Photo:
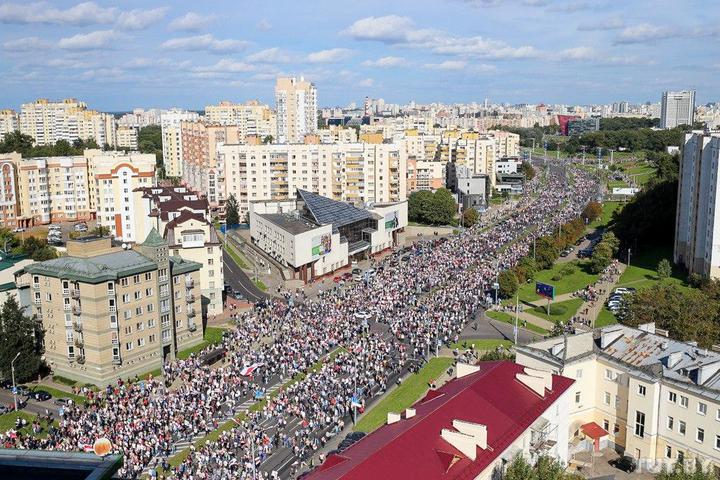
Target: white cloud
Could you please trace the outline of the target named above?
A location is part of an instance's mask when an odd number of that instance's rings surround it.
[[[361,80],[356,84],[360,87],[370,87],[374,86],[374,79],[370,78],[366,78]]]
[[[245,41],[230,39],[216,39],[212,34],[204,34],[195,36],[175,38],[168,40],[161,44],[161,49],[168,50],[174,50],[197,51],[206,50],[210,52],[221,53],[243,50],[251,44]]]
[[[642,23],[637,25],[625,28],[620,34],[615,43],[641,43],[651,41],[658,39],[668,38],[673,36],[677,36],[678,33],[667,27],[663,27],[646,23]]]
[[[246,60],[252,62],[272,64],[283,63],[289,63],[293,61],[293,56],[289,53],[277,47],[272,47],[247,56]]]
[[[7,41],[2,44],[3,49],[12,52],[27,52],[40,50],[52,47],[49,43],[37,37],[31,36],[33,37],[26,37]]]
[[[329,49],[311,53],[307,55],[306,60],[310,63],[332,63],[344,60],[353,55],[353,51],[345,48],[332,48],[334,49]]]
[[[398,67],[403,66],[408,64],[407,60],[401,57],[393,56],[385,56],[387,57],[382,57],[376,60],[367,60],[361,63],[363,66],[370,67],[387,68]]]
[[[207,27],[218,17],[214,14],[208,15],[203,15],[193,12],[187,12],[184,16],[176,18],[168,25],[171,30],[190,31],[197,31]]]
[[[238,62],[227,58],[223,58],[213,65],[195,67],[192,71],[199,73],[242,73],[255,71],[257,69],[254,65],[244,62]]]
[[[263,31],[267,31],[271,29],[272,27],[271,23],[266,19],[261,19],[256,25],[257,29]]]
[[[581,46],[562,50],[559,53],[559,59],[564,60],[591,60],[597,58],[597,52],[591,47],[587,47]]]
[[[90,80],[91,79],[96,79],[100,78],[105,79],[119,80],[124,76],[124,71],[117,67],[112,67],[108,68],[100,68],[86,71],[81,74],[81,78]]]
[[[116,8],[104,8],[92,2],[84,2],[67,9],[54,8],[46,2],[37,2],[28,4],[8,3],[0,5],[0,23],[25,24],[41,23],[46,24],[71,25],[83,26],[97,24],[107,24],[115,22]]]
[[[595,20],[589,23],[583,23],[578,26],[578,30],[585,31],[603,31],[620,29],[625,27],[624,21],[619,17],[611,17],[607,18]]]
[[[378,17],[368,17],[358,20],[345,30],[342,33],[358,40],[366,40],[379,41],[385,43],[404,43],[419,39],[419,37],[430,33],[430,30],[419,30],[414,27],[414,23],[410,18],[396,15],[389,15]]]
[[[78,34],[71,37],[61,38],[58,44],[59,48],[70,50],[89,50],[109,47],[119,36],[114,30],[100,30],[82,34]]]
[[[463,61],[455,60],[449,60],[439,63],[430,63],[424,64],[425,68],[431,69],[444,70],[461,70],[467,68],[467,62]]]
[[[163,19],[168,11],[168,7],[160,7],[158,8],[148,10],[136,9],[120,13],[116,23],[118,28],[128,30],[141,30]]]

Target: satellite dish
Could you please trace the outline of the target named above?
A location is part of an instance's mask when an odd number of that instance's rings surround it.
[[[109,439],[103,437],[96,440],[93,445],[93,452],[98,456],[103,457],[109,454],[112,448],[112,444]]]

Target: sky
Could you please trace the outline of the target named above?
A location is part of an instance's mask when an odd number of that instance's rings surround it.
[[[696,89],[698,104],[720,100],[720,2],[707,0],[269,0],[158,1],[152,0],[101,1],[0,2],[0,108],[19,108],[20,104],[39,98],[59,99],[73,97],[86,101],[91,108],[107,111],[125,111],[137,107],[178,107],[198,109],[221,100],[244,101],[255,98],[273,105],[274,80],[278,75],[304,76],[316,83],[320,107],[362,103],[365,95],[392,103],[481,102],[591,104],[626,100],[632,102],[659,101],[661,90]]]

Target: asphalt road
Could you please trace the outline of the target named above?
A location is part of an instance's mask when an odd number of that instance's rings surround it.
[[[54,397],[49,400],[44,402],[40,402],[33,400],[29,400],[24,396],[18,395],[18,402],[22,401],[27,402],[24,408],[21,406],[21,411],[32,414],[38,414],[45,415],[45,409],[49,410],[58,419],[58,407],[52,402],[56,399]],[[14,404],[13,396],[11,390],[0,389],[0,404],[7,406]]]
[[[245,298],[252,302],[257,302],[270,296],[258,288],[254,283],[233,260],[227,252],[223,249],[224,273],[225,281],[234,289],[239,290]]]
[[[480,311],[476,316],[474,321],[470,321],[463,330],[458,338],[462,339],[501,339],[513,341],[514,339],[513,326],[509,324],[490,319],[484,315],[484,311]],[[539,335],[519,327],[518,332],[518,344],[525,344],[538,339]]]

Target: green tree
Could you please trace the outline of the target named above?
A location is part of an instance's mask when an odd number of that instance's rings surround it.
[[[521,269],[523,273],[523,277],[526,279],[534,279],[536,274],[538,270],[538,265],[536,261],[530,256],[526,256],[521,258],[518,262],[516,268]]]
[[[512,297],[517,292],[519,285],[518,279],[515,273],[511,270],[505,270],[499,273],[498,278],[499,287],[500,295],[506,298]]]
[[[7,153],[16,152],[20,153],[24,156],[32,149],[34,141],[33,137],[23,134],[18,130],[5,134],[5,136],[0,144],[0,153]]]
[[[226,225],[231,226],[237,225],[240,223],[239,214],[239,209],[237,201],[234,195],[235,194],[231,194],[228,199],[225,206],[226,208]]]
[[[527,181],[532,180],[535,176],[536,173],[534,168],[529,162],[525,161],[524,160],[521,164],[521,173],[523,173],[524,174]]]
[[[589,221],[593,221],[598,218],[602,215],[602,208],[601,204],[595,201],[590,201],[583,210],[582,215],[581,215],[583,219],[587,219]]]
[[[518,454],[507,467],[505,473],[502,478],[505,480],[539,480],[537,475],[533,468],[522,455]]]
[[[427,205],[424,215],[426,222],[435,225],[446,225],[452,223],[455,214],[457,210],[457,205],[450,191],[444,188],[440,188],[432,194],[432,199]]]
[[[535,258],[539,269],[545,269],[550,268],[558,257],[560,252],[552,238],[546,237],[539,237],[535,243]]]
[[[682,462],[676,462],[669,472],[664,465],[660,474],[656,475],[656,480],[717,480],[717,476],[709,469],[704,469],[700,463],[696,462],[693,469],[687,469]]]
[[[463,225],[467,227],[471,227],[477,223],[479,219],[479,215],[477,211],[473,208],[469,208],[464,210],[462,218]]]
[[[0,309],[0,370],[4,378],[11,379],[11,362],[19,352],[20,356],[14,363],[16,380],[18,383],[32,379],[37,373],[41,365],[42,348],[44,335],[41,322],[24,314],[14,295],[10,295]]]
[[[426,190],[420,190],[422,191],[413,192],[408,198],[408,217],[410,221],[421,223],[426,223],[425,213],[428,209],[428,205],[432,201],[433,193]]]
[[[272,135],[268,135],[264,137],[263,136],[262,143],[265,144],[270,144],[272,143],[274,138],[273,137]]]
[[[670,277],[672,273],[672,265],[668,259],[661,259],[658,264],[656,271],[658,279],[662,280],[666,279]]]
[[[165,172],[163,155],[162,136],[162,130],[160,125],[149,125],[139,129],[138,134],[138,150],[142,153],[154,154],[156,157],[156,166],[161,178],[165,178]]]

